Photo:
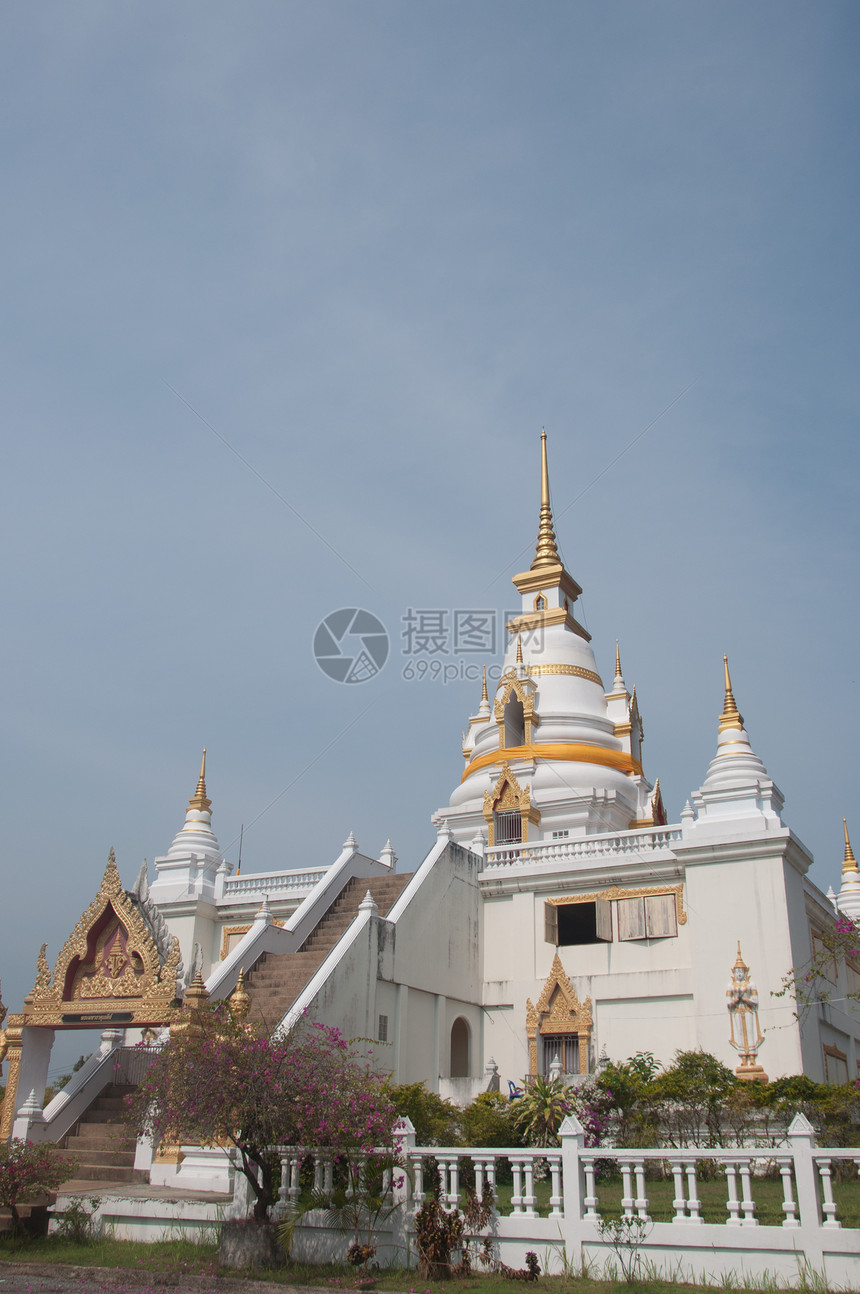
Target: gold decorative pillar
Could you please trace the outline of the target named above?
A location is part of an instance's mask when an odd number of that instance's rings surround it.
[[[0,1142],[7,1142],[11,1136],[16,1112],[18,1082],[20,1071],[24,1017],[20,1015],[11,1015],[4,1034],[6,1058],[8,1062],[8,1071],[3,1102],[0,1108]]]

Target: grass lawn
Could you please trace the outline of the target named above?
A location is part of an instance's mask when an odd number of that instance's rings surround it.
[[[220,1294],[222,1276],[243,1277],[249,1294],[254,1290],[254,1275],[220,1269],[217,1260],[217,1245],[171,1240],[150,1244],[140,1242],[100,1240],[84,1246],[52,1237],[15,1243],[6,1237],[0,1238],[0,1281],[5,1260],[86,1267],[90,1291],[98,1290],[96,1269],[121,1270],[147,1278],[147,1288],[156,1291],[164,1286],[181,1288],[184,1276],[204,1277],[206,1294]],[[491,1294],[511,1294],[520,1286],[497,1275],[477,1274],[447,1282],[423,1282],[416,1271],[388,1270],[374,1273],[374,1289],[386,1294]],[[535,1287],[538,1294],[628,1294],[632,1288],[639,1294],[683,1294],[703,1287],[658,1280],[637,1280],[633,1286],[621,1281],[598,1281],[585,1276],[540,1277]],[[290,1263],[281,1269],[256,1274],[259,1279],[288,1286],[350,1291],[356,1289],[356,1270],[345,1265],[314,1266]],[[719,1282],[720,1294],[742,1294],[746,1287]],[[780,1287],[758,1283],[755,1290],[776,1290]],[[823,1285],[817,1294],[826,1294]]]
[[[781,1225],[784,1218],[782,1182],[757,1177],[752,1184],[752,1193],[756,1206],[755,1217],[761,1225]],[[702,1206],[700,1215],[706,1223],[725,1224],[728,1215],[727,1202],[727,1185],[724,1177],[713,1181],[697,1180],[697,1190]],[[834,1196],[837,1206],[837,1217],[844,1227],[860,1227],[860,1179],[834,1183]],[[649,1215],[654,1222],[667,1222],[673,1219],[674,1180],[670,1178],[645,1182]],[[616,1217],[621,1215],[622,1184],[620,1177],[597,1183],[598,1212],[604,1217]],[[535,1184],[538,1213],[544,1217],[549,1215],[551,1188],[547,1180]],[[511,1213],[512,1186],[498,1186],[499,1212],[504,1215]]]

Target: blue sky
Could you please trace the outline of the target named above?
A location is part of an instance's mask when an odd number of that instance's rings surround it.
[[[233,859],[243,821],[247,871],[327,863],[351,829],[370,853],[390,838],[408,870],[433,841],[429,818],[461,773],[460,733],[480,694],[474,683],[405,682],[399,637],[406,608],[512,607],[509,575],[522,567],[537,530],[539,429],[546,425],[559,536],[606,679],[619,636],[626,680],[637,685],[646,730],[645,762],[675,820],[714,752],[725,650],[752,742],[786,797],[786,820],[816,854],[818,884],[838,884],[842,815],[856,822],[857,668],[857,5],[850,3],[391,3],[79,3],[5,7],[0,55],[4,173],[0,403],[4,531],[3,998],[13,1010],[31,986],[40,942],[52,958],[97,886],[110,845],[129,884],[142,858],[164,853],[180,824],[205,743],[217,833]],[[389,626],[393,651],[381,675],[360,687],[337,686],[316,669],[310,646],[319,620],[341,606],[366,606]]]

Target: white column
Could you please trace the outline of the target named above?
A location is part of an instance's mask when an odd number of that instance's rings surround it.
[[[12,1132],[13,1137],[36,1141],[41,1140],[44,1132],[44,1122],[41,1114],[51,1054],[55,1033],[54,1029],[25,1025],[22,1030],[22,1049],[16,1096],[18,1106]]]

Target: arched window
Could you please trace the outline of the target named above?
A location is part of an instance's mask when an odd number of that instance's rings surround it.
[[[470,1071],[470,1032],[468,1023],[464,1018],[458,1017],[452,1025],[450,1047],[450,1074],[451,1078],[469,1077]]]
[[[504,707],[505,747],[517,747],[525,744],[525,723],[524,708],[520,699],[513,692]]]

